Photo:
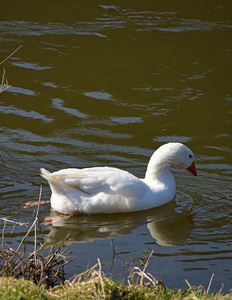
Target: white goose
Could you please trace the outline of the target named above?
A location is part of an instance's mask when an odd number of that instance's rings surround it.
[[[140,179],[125,171],[116,168],[108,167],[98,167],[79,169],[72,168],[59,170],[59,171],[52,173],[42,168],[40,173],[48,182],[52,191],[51,200],[51,206],[54,210],[63,214],[69,214],[82,213],[86,214],[105,213],[115,213],[130,212],[144,210],[163,205],[171,201],[175,194],[176,187],[174,178],[171,172],[171,167],[176,167],[186,169],[196,176],[196,171],[193,152],[187,147],[180,143],[168,143],[163,145],[154,152],[150,159],[144,179]]]

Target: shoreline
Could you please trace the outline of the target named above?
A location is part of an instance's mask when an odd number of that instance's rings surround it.
[[[157,283],[155,286],[150,283],[126,283],[115,281],[101,273],[100,266],[99,269],[93,268],[86,278],[83,277],[75,278],[70,281],[66,281],[64,284],[58,285],[52,288],[46,288],[45,285],[38,286],[31,281],[23,279],[16,279],[12,277],[0,277],[0,299],[6,299],[10,300],[19,299],[31,299],[29,300],[46,299],[51,300],[59,298],[68,300],[75,299],[152,299],[168,299],[166,300],[183,299],[232,299],[232,293],[226,294],[212,294],[208,292],[202,287],[194,287],[181,290],[166,288],[161,284]]]

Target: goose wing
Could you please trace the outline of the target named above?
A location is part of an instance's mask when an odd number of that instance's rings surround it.
[[[144,182],[128,172],[116,168],[104,167],[92,167],[94,168],[77,169],[73,168],[60,170],[56,172],[51,173],[45,169],[41,169],[41,175],[46,179],[47,179],[51,187],[59,192],[67,193],[71,189],[78,191],[81,193],[89,195],[95,195],[99,193],[104,192],[108,194],[119,194],[125,197],[130,198],[139,198],[143,196],[147,188],[147,186]]]

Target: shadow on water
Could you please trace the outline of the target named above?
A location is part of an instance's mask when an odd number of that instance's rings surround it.
[[[175,211],[175,201],[172,202],[164,206],[146,211],[130,213],[118,214],[81,215],[53,223],[50,231],[45,237],[45,241],[47,246],[61,243],[68,233],[70,234],[67,244],[93,242],[94,240],[115,238],[132,233],[137,228],[141,226],[146,225],[152,238],[154,238],[158,244],[167,246],[172,245],[181,245],[186,242],[194,226],[193,215],[191,211],[183,210],[180,212]],[[51,217],[57,214],[53,211],[51,211]]]

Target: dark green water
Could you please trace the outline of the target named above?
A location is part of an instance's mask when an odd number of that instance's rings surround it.
[[[137,213],[112,215],[82,216],[51,226],[42,225],[38,232],[39,242],[58,243],[72,229],[68,247],[77,259],[65,269],[68,277],[86,269],[88,264],[93,265],[99,256],[104,271],[126,277],[128,270],[123,270],[123,265],[136,257],[141,257],[144,249],[149,252],[154,251],[148,270],[158,279],[164,281],[165,285],[183,287],[186,279],[193,285],[207,285],[213,272],[212,290],[219,291],[222,285],[224,293],[232,289],[232,221],[231,184],[232,166],[231,162],[232,60],[232,1],[171,1],[67,1],[63,4],[53,1],[47,2],[11,1],[1,8],[0,35],[0,62],[20,45],[24,46],[1,67],[6,69],[6,78],[13,87],[0,95],[0,207],[1,217],[10,216],[17,221],[27,222],[33,219],[33,209],[22,209],[25,202],[38,199],[40,184],[43,184],[42,200],[48,200],[50,196],[49,186],[39,175],[40,166],[52,171],[67,167],[114,166],[127,170],[139,177],[143,177],[149,157],[155,149],[165,142],[179,141],[184,143],[195,152],[198,177],[194,177],[182,170],[174,170],[177,183],[177,193],[173,202],[161,208]],[[11,235],[12,225],[8,224],[6,230],[6,239],[12,246],[17,245],[28,228],[18,226]],[[51,214],[49,204],[40,208],[39,222]],[[113,254],[110,242],[111,234],[114,239],[115,250],[119,255],[111,267]],[[32,235],[28,240],[29,246],[33,240]],[[1,221],[1,230],[5,222]]]

